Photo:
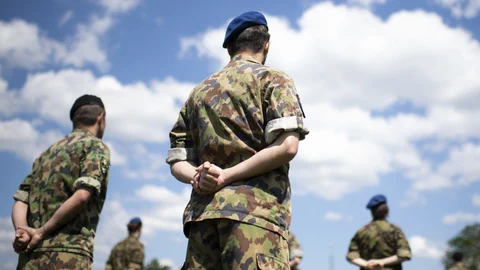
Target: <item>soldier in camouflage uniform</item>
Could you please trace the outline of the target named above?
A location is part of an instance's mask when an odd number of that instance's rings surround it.
[[[299,270],[298,266],[303,258],[303,251],[295,235],[290,231],[288,240],[289,254],[289,264],[291,269],[294,270]]]
[[[129,234],[127,238],[120,242],[114,247],[106,264],[106,270],[121,270],[125,269],[132,270],[139,270],[143,269],[144,255],[144,246],[139,240],[140,235],[141,233],[142,223],[140,218],[137,217],[132,219],[128,224],[127,227]]]
[[[388,212],[388,208],[385,195],[376,195],[367,203],[367,208],[371,210],[373,220],[368,224],[359,229],[355,235],[351,240],[347,257],[348,261],[364,269],[402,270],[402,262],[411,259],[411,251],[407,239],[400,228],[390,223],[386,219]]]
[[[13,207],[12,216],[13,225],[18,230],[13,244],[14,248],[19,254],[19,259],[17,269],[91,269],[93,254],[94,237],[107,192],[108,176],[110,161],[110,151],[102,140],[105,127],[105,109],[102,100],[96,96],[84,95],[76,100],[70,111],[70,116],[74,129],[69,135],[52,145],[35,160],[31,173],[27,176],[14,195],[15,202]]]
[[[258,12],[247,12],[234,19],[228,26],[223,48],[227,48],[232,60],[224,67],[194,88],[182,109],[179,117],[170,134],[171,147],[167,159],[173,175],[181,182],[192,184],[193,188],[190,200],[184,212],[184,233],[189,238],[184,269],[288,269],[288,245],[287,240],[290,221],[290,184],[288,176],[289,162],[297,153],[299,141],[308,133],[303,124],[303,114],[293,81],[283,72],[264,65],[270,43],[266,18]]]
[[[452,257],[452,259],[455,263],[455,265],[451,268],[448,270],[466,270],[468,269],[463,266],[463,254],[459,252],[455,252]]]

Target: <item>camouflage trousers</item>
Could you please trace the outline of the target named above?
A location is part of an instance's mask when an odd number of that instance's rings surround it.
[[[19,255],[19,259],[17,267],[17,270],[57,270],[62,269],[70,270],[85,269],[90,270],[92,267],[92,261],[90,257],[83,255],[73,253],[61,252],[33,252],[31,253],[23,253]]]
[[[192,222],[190,228],[186,259],[185,263],[182,269],[202,269],[235,270],[266,269],[279,270],[289,269],[288,264],[288,243],[283,237],[276,233],[250,224],[227,219],[212,219],[198,222]]]

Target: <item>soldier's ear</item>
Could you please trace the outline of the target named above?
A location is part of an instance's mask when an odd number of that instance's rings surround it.
[[[105,112],[103,112],[99,114],[97,118],[97,123],[102,123],[100,122],[104,120]]]
[[[267,54],[269,50],[270,44],[270,40],[269,40],[265,43],[264,48],[264,54]]]

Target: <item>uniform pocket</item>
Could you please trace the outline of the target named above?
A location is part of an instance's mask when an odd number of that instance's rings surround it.
[[[267,270],[287,270],[289,269],[288,265],[284,262],[274,257],[265,255],[263,254],[257,254],[256,256],[258,269]]]

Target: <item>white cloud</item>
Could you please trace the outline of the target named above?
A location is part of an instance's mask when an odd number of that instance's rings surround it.
[[[472,203],[475,207],[479,207],[480,209],[480,194],[474,194],[472,198]]]
[[[453,214],[445,215],[442,220],[444,224],[453,225],[451,224],[461,223],[480,222],[480,214],[475,214],[462,212],[458,212]]]
[[[329,211],[324,214],[324,220],[331,221],[338,221],[347,220],[351,220],[352,218],[351,216],[347,216],[343,214],[337,212],[331,211]]]
[[[0,217],[0,269],[15,269],[18,256],[13,250],[12,243],[14,237],[14,231],[10,217]]]
[[[386,0],[348,0],[347,2],[350,4],[357,5],[365,7],[370,7],[374,5],[375,4],[382,4],[386,3]]]
[[[477,165],[480,158],[480,145],[470,143],[466,143],[460,147],[453,149],[450,153],[449,159],[440,166],[439,171],[444,174],[456,179],[460,183],[465,185],[473,182],[480,181],[480,169]]]
[[[115,13],[119,13],[128,11],[134,8],[140,4],[142,0],[101,0],[97,3],[104,7],[110,12]]]
[[[58,25],[60,27],[64,25],[73,18],[74,13],[72,12],[74,11],[69,10],[65,12],[60,19]]]
[[[480,10],[480,1],[478,0],[435,0],[436,3],[446,8],[450,9],[453,16],[457,18],[466,17],[464,18],[470,19],[474,18],[478,13]]]
[[[114,165],[124,165],[127,163],[128,159],[125,155],[119,153],[116,149],[117,149],[116,146],[114,148],[114,144],[110,142],[106,142],[107,145],[110,151],[111,159],[111,164]]]
[[[63,42],[51,39],[46,34],[42,33],[36,24],[30,23],[20,19],[15,19],[9,22],[0,21],[0,39],[5,42],[0,43],[0,61],[4,62],[7,67],[16,67],[28,69],[37,69],[49,65],[61,64],[62,65],[71,65],[77,67],[81,67],[91,64],[103,71],[108,70],[109,64],[106,53],[101,43],[101,37],[109,30],[113,23],[113,19],[109,16],[101,17],[93,16],[88,24],[79,24],[74,35],[69,37]]]
[[[428,240],[424,237],[418,235],[414,235],[409,239],[409,243],[412,250],[412,253],[414,257],[434,259],[440,259],[444,254],[444,249],[440,247],[440,245]]]
[[[444,188],[458,184],[458,173],[469,183],[477,173],[474,169],[464,170],[458,162],[452,168],[445,164],[437,169],[436,162],[425,157],[415,142],[432,140],[442,144],[452,160],[460,159],[461,155],[451,151],[451,141],[459,145],[461,149],[468,149],[466,142],[472,138],[480,138],[480,103],[480,44],[466,31],[461,28],[452,28],[444,24],[440,16],[422,11],[399,11],[384,20],[368,10],[325,2],[308,8],[297,22],[295,28],[284,18],[267,15],[272,43],[267,63],[286,72],[294,79],[307,115],[307,123],[311,133],[302,144],[291,172],[291,179],[306,191],[328,199],[338,199],[348,193],[358,191],[365,187],[377,185],[382,174],[399,171],[412,181],[411,193]],[[222,67],[228,60],[227,51],[221,48],[225,28],[225,24],[200,34],[182,39],[181,57],[194,50],[198,57],[210,59],[215,69]],[[402,112],[386,117],[372,116],[372,110],[381,111],[398,102],[406,100],[423,109],[425,113]]]

